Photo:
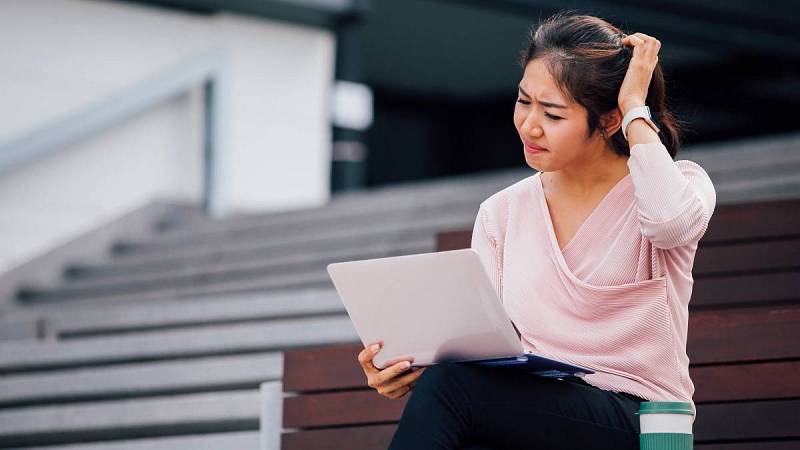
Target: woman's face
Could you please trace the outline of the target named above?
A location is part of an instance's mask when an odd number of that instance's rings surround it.
[[[598,144],[597,139],[586,139],[587,127],[587,110],[580,105],[569,102],[559,91],[556,84],[547,70],[543,61],[540,57],[529,62],[525,68],[514,112],[514,124],[523,143],[523,149],[526,161],[529,166],[541,172],[557,171],[572,165],[581,165],[593,156],[597,156]],[[529,145],[541,146],[546,151],[534,152]]]

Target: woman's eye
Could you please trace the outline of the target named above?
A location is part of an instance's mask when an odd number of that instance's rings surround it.
[[[563,118],[556,116],[554,116],[546,112],[545,111],[545,116],[553,120],[562,120]],[[516,101],[521,104],[528,105],[531,103],[529,101],[525,101],[521,99],[518,98]]]

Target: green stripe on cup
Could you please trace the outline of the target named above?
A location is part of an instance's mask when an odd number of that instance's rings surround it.
[[[640,434],[640,450],[693,450],[693,434],[671,433],[647,433],[645,434]]]
[[[693,412],[691,408],[691,403],[687,402],[680,402],[659,401],[655,402],[640,402],[640,409],[634,414],[682,414],[693,415]]]

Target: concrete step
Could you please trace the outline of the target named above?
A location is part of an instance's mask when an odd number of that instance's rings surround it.
[[[258,431],[262,404],[260,390],[249,390],[171,396],[156,398],[84,403],[69,405],[40,406],[0,411],[0,447],[7,448],[15,446],[48,445],[95,441],[157,437],[205,433],[218,433],[230,431]]]
[[[258,261],[242,263],[233,263],[186,269],[165,270],[161,273],[127,277],[118,276],[111,280],[101,279],[84,280],[66,283],[49,289],[23,289],[19,295],[20,301],[26,303],[64,301],[70,299],[109,296],[131,293],[140,293],[188,288],[255,279],[281,286],[302,287],[306,285],[301,276],[306,274],[311,288],[327,277],[326,266],[330,263],[358,259],[376,258],[430,252],[435,251],[435,241],[432,237],[424,240],[419,240],[398,245],[382,245],[331,252],[327,255],[298,256],[286,262],[280,260]]]
[[[321,233],[290,239],[281,236],[267,235],[255,238],[230,241],[214,240],[161,253],[112,258],[90,264],[71,265],[67,275],[70,279],[87,277],[126,274],[139,271],[146,271],[153,266],[181,264],[188,260],[221,260],[225,258],[233,260],[249,260],[290,256],[300,253],[325,252],[377,244],[397,243],[409,240],[433,238],[439,230],[455,227],[472,226],[478,209],[439,216],[431,219],[376,226],[369,230],[356,233],[343,229],[336,229]]]
[[[719,183],[715,182],[715,189],[717,193],[718,204],[756,201],[763,200],[765,201],[800,197],[800,170],[796,173],[780,175],[776,175],[770,178],[742,178],[737,180],[724,183]]]
[[[120,258],[155,253],[165,254],[181,248],[213,245],[217,247],[224,243],[247,241],[273,242],[301,242],[307,238],[323,239],[327,236],[343,234],[349,236],[375,232],[379,230],[402,229],[413,224],[418,227],[427,222],[434,223],[438,220],[451,215],[474,215],[477,211],[479,205],[489,194],[469,198],[463,201],[449,201],[422,208],[407,210],[370,211],[364,209],[360,215],[351,215],[343,219],[321,222],[299,221],[282,226],[261,224],[246,228],[238,227],[210,232],[189,232],[175,236],[158,235],[136,241],[125,241],[116,243],[114,255]]]
[[[241,242],[210,252],[194,249],[190,252],[178,252],[158,257],[154,255],[134,261],[126,260],[111,260],[105,264],[82,265],[78,270],[70,270],[64,281],[72,284],[95,281],[112,282],[136,279],[143,276],[160,275],[170,272],[185,274],[202,269],[206,270],[242,267],[251,265],[280,267],[282,265],[296,267],[300,265],[318,266],[326,261],[354,257],[353,255],[377,255],[404,254],[412,249],[427,248],[436,248],[435,232],[432,228],[418,231],[411,230],[404,235],[387,233],[365,234],[351,238],[331,239],[314,247],[306,242],[298,242],[296,246],[282,245],[271,242]],[[463,225],[462,221],[454,226]]]
[[[415,181],[361,191],[338,194],[327,204],[319,207],[234,216],[220,220],[207,220],[186,226],[164,233],[165,239],[184,236],[191,232],[204,233],[226,232],[236,229],[248,229],[254,227],[265,227],[292,226],[321,221],[329,221],[336,222],[352,216],[375,215],[456,202],[462,199],[480,198],[485,193],[493,193],[500,189],[535,173],[532,169],[525,167],[521,168],[442,178],[429,181]]]
[[[800,148],[800,133],[791,133],[786,135],[718,142],[689,147],[678,155],[678,159],[689,159],[695,161],[710,172],[728,172],[762,166],[776,166],[787,163],[797,162]]]
[[[174,329],[185,329],[215,325],[244,323],[293,318],[335,315],[345,313],[345,309],[336,291],[332,289],[315,290],[311,289],[272,294],[265,294],[204,298],[173,302],[145,302],[120,306],[114,305],[82,307],[72,304],[67,309],[60,304],[53,308],[44,308],[11,311],[0,318],[0,330],[8,329],[11,325],[25,323],[32,327],[27,333],[32,339],[67,340],[118,334],[129,334]]]
[[[82,308],[133,305],[147,303],[191,302],[200,299],[212,299],[218,297],[224,297],[244,295],[276,295],[300,290],[319,289],[333,289],[334,287],[326,271],[310,271],[283,276],[279,279],[264,280],[260,279],[246,279],[213,283],[204,285],[197,285],[139,292],[117,292],[106,295],[87,297],[64,298],[54,297],[19,304],[18,309],[43,309],[64,308],[67,300],[70,308],[77,307]]]
[[[191,436],[172,437],[86,443],[67,445],[36,447],[25,447],[25,450],[52,450],[56,448],[60,450],[190,450],[259,450],[259,433],[255,431],[243,431],[237,432],[214,433]]]
[[[0,375],[20,374],[70,368],[93,367],[104,365],[183,358],[192,358],[276,351],[295,347],[358,341],[358,336],[348,316],[344,314],[333,316],[271,320],[259,323],[247,323],[216,325],[199,328],[165,330],[70,340],[61,342],[0,342]]]
[[[280,351],[251,354],[125,364],[37,373],[25,373],[0,377],[0,412],[4,409],[94,401],[105,401],[182,394],[251,389],[258,389],[262,382],[280,380],[283,373],[283,355]]]

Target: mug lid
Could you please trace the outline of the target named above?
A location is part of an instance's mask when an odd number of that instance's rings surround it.
[[[649,401],[640,403],[640,409],[634,414],[683,414],[692,415],[694,414],[691,407],[691,403],[687,402],[665,401]]]

